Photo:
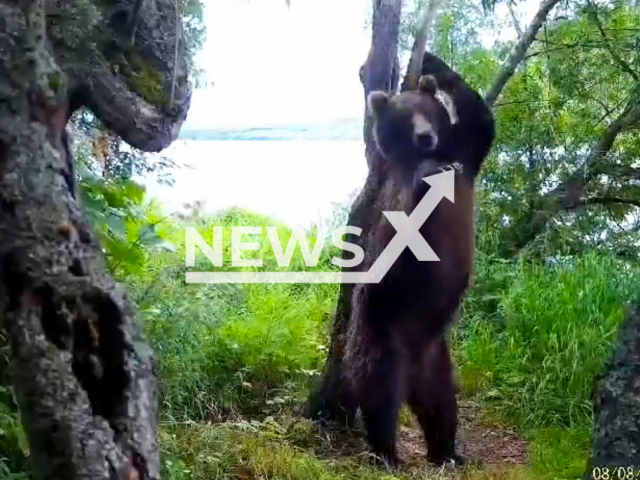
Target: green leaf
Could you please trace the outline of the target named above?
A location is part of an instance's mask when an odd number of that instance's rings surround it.
[[[122,240],[126,240],[126,220],[116,215],[111,214],[106,217],[105,222],[110,232],[118,238]]]
[[[155,228],[155,224],[148,224],[140,230],[139,237],[139,244],[147,246],[160,244],[163,240],[157,233]]]

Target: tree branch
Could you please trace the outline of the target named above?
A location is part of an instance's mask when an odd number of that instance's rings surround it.
[[[522,248],[539,235],[545,228],[549,220],[562,210],[571,210],[583,205],[584,193],[586,185],[600,174],[607,173],[601,165],[601,161],[611,149],[619,134],[640,124],[640,106],[629,103],[625,109],[616,120],[612,122],[592,148],[582,165],[575,170],[573,174],[558,186],[546,194],[536,202],[536,213],[531,220],[525,234],[516,242],[515,249],[518,250]],[[635,176],[637,169],[631,169],[625,171]],[[624,172],[621,166],[618,171]]]
[[[543,0],[537,13],[529,26],[514,48],[495,79],[493,84],[485,96],[485,102],[492,107],[496,100],[501,93],[509,79],[514,75],[516,69],[525,56],[526,52],[534,40],[536,35],[546,20],[548,15],[553,8],[560,0]]]
[[[410,60],[408,65],[406,74],[403,81],[401,91],[410,90],[416,90],[417,88],[421,70],[423,57],[426,46],[426,42],[438,8],[440,0],[430,0],[425,11],[422,21],[418,30],[412,47]]]
[[[182,124],[186,117],[190,103],[190,90],[184,91],[184,96],[179,103],[174,101],[173,116],[152,105],[130,90],[122,78],[106,69],[100,72],[92,72],[90,76],[85,79],[85,87],[87,94],[83,100],[83,104],[87,105],[100,119],[106,127],[115,132],[128,143],[143,151],[158,152],[169,146],[178,135]]]
[[[549,53],[576,48],[585,48],[585,45],[576,43],[577,44],[568,44],[563,46],[559,46],[555,48],[552,48],[544,50],[537,51],[527,54],[524,58],[525,60],[536,56],[549,54]]]
[[[613,204],[630,205],[640,208],[640,199],[634,199],[624,198],[612,196],[601,196],[597,197],[592,197],[582,200],[581,203],[582,206],[597,205],[609,205]]]
[[[507,3],[508,9],[515,29],[519,38],[523,37],[523,32],[519,22],[515,14],[514,8],[514,4],[513,0],[509,0]]]
[[[190,106],[191,86],[188,81],[186,46],[183,42],[166,41],[179,37],[174,0],[143,0],[134,4],[133,9],[139,8],[136,31],[139,38],[149,39],[130,46],[128,31],[123,32],[111,25],[96,24],[92,29],[84,25],[78,29],[84,37],[77,39],[77,49],[57,56],[61,69],[70,77],[72,109],[88,106],[109,129],[114,131],[127,142],[143,151],[158,151],[167,147],[177,136]],[[70,0],[60,0],[70,12],[71,17],[80,15],[74,9],[76,4]],[[54,44],[65,45],[65,40],[53,36],[59,34],[60,29],[51,29],[51,39]],[[103,15],[109,15],[110,4],[105,2]],[[94,41],[110,35],[113,41]],[[179,53],[176,61],[176,45]]]
[[[583,163],[572,176],[573,181],[582,178],[585,183],[592,179],[594,175],[599,172],[596,170],[592,170],[597,163],[608,154],[619,134],[627,130],[640,124],[640,105],[636,105],[631,102],[629,102],[624,110],[618,118],[612,122],[593,148]]]
[[[627,182],[631,180],[640,180],[640,168],[638,168],[626,165],[610,164],[606,165],[597,165],[595,175],[607,175],[617,179],[620,179]]]

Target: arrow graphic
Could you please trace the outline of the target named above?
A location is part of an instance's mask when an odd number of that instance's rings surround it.
[[[186,283],[374,283],[379,283],[405,248],[409,248],[419,261],[439,261],[438,257],[420,233],[419,230],[441,201],[445,197],[453,203],[454,199],[455,173],[453,169],[445,172],[422,178],[431,187],[408,217],[404,211],[382,211],[397,232],[395,235],[368,271],[364,272],[230,272],[186,272]]]
[[[412,212],[409,217],[403,211],[387,211],[383,212],[397,232],[385,249],[367,272],[343,272],[343,282],[348,279],[347,283],[379,283],[406,247],[410,248],[419,261],[439,261],[438,257],[418,231],[444,197],[454,203],[454,186],[455,178],[453,169],[442,173],[422,178],[431,187]]]

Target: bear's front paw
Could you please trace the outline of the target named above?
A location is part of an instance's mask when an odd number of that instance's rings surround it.
[[[457,172],[458,173],[462,173],[463,171],[463,167],[461,163],[457,162],[452,162],[454,163],[449,164],[439,167],[439,170],[444,173],[444,172],[453,170]]]

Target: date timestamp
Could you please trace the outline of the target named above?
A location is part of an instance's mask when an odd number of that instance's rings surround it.
[[[636,467],[632,466],[613,466],[611,467],[593,467],[591,471],[591,480],[640,480],[640,466]]]

